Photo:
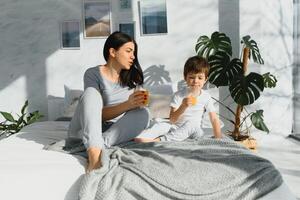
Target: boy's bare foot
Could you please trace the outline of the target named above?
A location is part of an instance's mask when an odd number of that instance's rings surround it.
[[[101,161],[101,149],[94,147],[92,147],[87,150],[88,156],[88,161],[86,169],[86,173],[88,173],[95,169],[100,168],[102,166]]]
[[[158,138],[154,138],[156,139],[150,138],[134,138],[134,141],[140,143],[156,142],[158,142],[161,140]]]

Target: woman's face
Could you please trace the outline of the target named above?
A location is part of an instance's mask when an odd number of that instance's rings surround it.
[[[135,58],[134,53],[135,47],[133,42],[127,42],[119,48],[120,49],[114,51],[114,56],[115,60],[121,67],[121,69],[129,70],[133,63]]]

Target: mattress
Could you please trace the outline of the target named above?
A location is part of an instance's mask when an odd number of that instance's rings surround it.
[[[63,139],[67,137],[67,130],[69,122],[55,121],[46,121],[32,124],[24,128],[17,134],[9,137],[0,141],[0,189],[1,187],[0,199],[15,200],[23,199],[38,200],[71,200],[78,199],[78,193],[81,180],[85,172],[86,159],[82,157],[51,151],[43,150],[44,146]],[[284,182],[282,185],[265,196],[260,199],[264,200],[284,199],[287,200],[297,200]]]
[[[61,122],[47,121],[45,122],[36,123],[26,127],[16,135],[14,135],[0,141],[0,189],[1,187],[0,199],[11,200],[23,199],[40,200],[71,200],[78,199],[78,192],[81,178],[85,171],[84,165],[85,167],[86,160],[79,156],[75,156],[51,151],[43,150],[43,146],[62,139],[66,137],[66,131],[68,126],[68,122]]]

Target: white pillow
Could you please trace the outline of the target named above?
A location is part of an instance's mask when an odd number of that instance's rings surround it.
[[[150,92],[149,107],[150,113],[152,118],[169,118],[170,108],[170,104],[172,96],[173,95],[167,95],[151,94]]]
[[[149,92],[150,97],[149,102],[149,108],[151,115],[152,118],[169,118],[171,97],[172,99],[174,85],[173,85],[169,83],[165,84],[152,86],[145,86],[145,87]],[[71,117],[74,115],[76,107],[77,107],[79,99],[83,92],[83,90],[76,89],[72,89],[65,85],[64,86],[65,95],[64,98],[64,103],[62,115],[64,117]],[[209,118],[208,114],[206,111],[202,120],[202,128],[212,128]],[[223,128],[223,124],[221,120],[221,125]]]
[[[169,118],[170,108],[170,104],[173,93],[173,88],[171,83],[165,83],[167,84],[156,85],[148,86],[150,85],[146,85],[143,87],[149,91],[149,108],[151,115],[152,118]]]
[[[161,84],[163,85],[149,86],[144,87],[149,91],[149,107],[151,115],[154,118],[167,118],[169,117],[170,107],[170,103],[172,96],[173,92],[172,85],[170,84]],[[71,88],[65,85],[64,86],[65,95],[64,98],[64,103],[62,115],[64,117],[72,117],[78,104],[78,101],[83,92],[82,90],[75,89],[71,89]]]
[[[49,121],[53,121],[60,117],[62,117],[62,115],[64,104],[64,98],[62,97],[58,97],[50,95],[48,95],[48,119]]]
[[[67,117],[72,117],[74,115],[76,107],[77,107],[79,99],[83,92],[82,90],[76,89],[70,89],[68,86],[64,85],[65,96],[64,97],[64,106],[62,116]]]

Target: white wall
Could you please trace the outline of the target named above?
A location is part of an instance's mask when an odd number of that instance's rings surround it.
[[[220,0],[219,3],[219,30],[227,35],[231,40],[232,50],[232,54],[234,58],[239,57],[240,45],[239,23],[240,21],[239,13],[240,7],[239,0]],[[232,110],[236,110],[236,105],[231,97],[229,92],[228,87],[220,87],[219,94],[219,98],[224,104],[229,106]],[[233,119],[233,117],[232,113],[227,110],[224,106],[220,106],[219,109],[220,114],[228,119]],[[224,126],[226,126],[222,129],[225,131],[233,131],[233,127],[231,123],[227,120],[223,120],[224,122]]]
[[[294,96],[294,124],[293,129],[294,133],[300,134],[300,1],[295,1],[294,8],[294,12],[298,13],[297,14],[294,18],[294,34],[296,41],[294,41],[294,65],[293,76]]]
[[[0,74],[0,110],[14,113],[19,111],[26,99],[30,100],[30,110],[39,110],[47,116],[47,95],[60,96],[64,95],[63,84],[69,85],[74,88],[82,88],[82,77],[85,69],[105,62],[102,56],[102,49],[105,39],[84,39],[81,32],[81,50],[64,50],[60,49],[59,23],[64,20],[82,20],[82,0],[42,0],[38,1],[32,0],[22,1],[8,0],[0,4]],[[218,29],[218,18],[217,1],[202,1],[184,0],[167,2],[168,22],[168,35],[140,36],[137,1],[133,0],[133,15],[118,12],[118,1],[114,0],[112,4],[112,11],[113,27],[116,28],[118,22],[131,17],[136,21],[136,39],[139,45],[139,57],[143,70],[152,65],[165,65],[165,69],[170,71],[172,80],[180,79],[183,64],[186,58],[194,53],[194,46],[199,34],[207,34]]]
[[[0,41],[1,45],[0,54],[0,110],[4,110],[10,112],[19,112],[21,107],[27,98],[30,102],[30,110],[40,110],[46,117],[47,113],[47,94],[63,94],[63,88],[62,84],[81,78],[80,74],[83,71],[82,66],[85,62],[88,64],[95,63],[97,59],[90,56],[86,49],[90,52],[94,52],[99,48],[99,44],[95,42],[89,41],[82,43],[82,50],[78,51],[74,51],[60,50],[59,33],[59,24],[62,20],[81,19],[81,0],[75,0],[62,1],[56,0],[46,0],[36,1],[32,0],[22,1],[17,1],[9,0],[1,3],[0,8]]]
[[[263,109],[266,123],[273,134],[289,135],[292,129],[293,113],[293,105],[292,101],[293,89],[292,82],[293,78],[292,74],[293,62],[293,0],[255,0],[251,1],[243,0],[240,3],[240,33],[241,37],[249,34],[257,42],[265,62],[265,65],[257,65],[252,63],[248,66],[250,71],[256,71],[262,73],[270,72],[277,77],[278,82],[276,88],[272,89],[265,89],[258,101],[253,104],[252,109]]]
[[[168,25],[168,34],[164,35],[146,36],[137,37],[137,41],[139,45],[140,61],[144,69],[152,65],[165,65],[165,69],[170,72],[170,74],[172,81],[177,81],[182,79],[182,72],[183,66],[187,58],[195,54],[194,47],[199,36],[204,34],[209,35],[214,31],[218,29],[218,1],[216,0],[195,1],[191,0],[183,0],[171,1],[167,1]],[[138,14],[136,11],[134,17],[138,23]],[[139,34],[139,27],[138,29],[138,36]]]
[[[88,68],[104,62],[102,55],[102,49],[105,39],[84,39],[81,32],[81,50],[64,50],[60,49],[59,23],[64,20],[78,19],[82,21],[82,0],[29,0],[23,1],[8,0],[0,3],[0,110],[14,113],[19,111],[25,100],[29,98],[31,111],[37,109],[47,116],[47,95],[64,96],[63,84],[69,85],[74,88],[82,88],[82,78],[84,71]],[[236,20],[220,20],[227,16],[219,16],[219,12],[226,13],[226,9],[235,12],[228,7],[219,8],[219,1],[224,4],[224,0],[167,0],[168,34],[163,35],[145,36],[140,35],[137,0],[133,0],[133,14],[119,12],[117,0],[113,0],[112,7],[113,30],[117,28],[117,23],[125,18],[132,18],[136,23],[136,39],[139,46],[139,60],[144,70],[153,65],[163,65],[165,70],[169,71],[171,80],[176,81],[182,79],[182,70],[185,60],[194,54],[194,46],[199,36],[204,34],[209,35],[214,31],[228,26],[235,27]],[[253,1],[244,0],[240,2],[240,35],[250,34],[259,44],[266,63],[262,68],[252,68],[261,71],[272,71],[279,79],[278,88],[268,91],[257,105],[264,105],[266,120],[273,131],[289,132],[291,128],[291,93],[292,89],[291,70],[291,49],[292,0]],[[283,124],[279,125],[277,120],[281,120]],[[280,117],[284,115],[284,120]]]

